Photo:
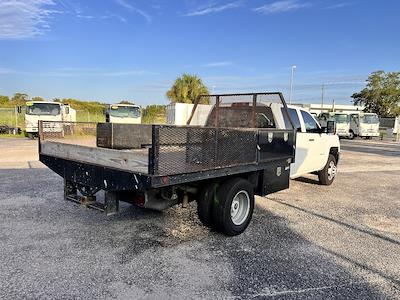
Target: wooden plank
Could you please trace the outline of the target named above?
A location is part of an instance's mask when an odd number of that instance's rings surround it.
[[[148,149],[141,149],[126,151],[76,145],[62,143],[49,141],[45,141],[41,143],[41,153],[47,155],[65,159],[87,163],[133,172],[144,174],[147,174],[148,170]]]

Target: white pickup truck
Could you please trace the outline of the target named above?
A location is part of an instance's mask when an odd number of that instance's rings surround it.
[[[314,173],[318,174],[320,183],[324,185],[330,185],[333,181],[336,175],[340,152],[340,146],[339,137],[334,134],[334,121],[328,121],[327,128],[321,127],[315,118],[307,111],[296,106],[289,106],[288,111],[296,129],[297,127],[296,142],[295,163],[291,165],[291,173],[290,177],[293,179],[309,173]]]
[[[306,110],[297,106],[288,105],[287,110],[296,132],[295,153],[295,161],[291,164],[290,171],[290,178],[294,179],[310,173],[317,174],[321,184],[326,185],[331,185],[337,173],[337,164],[339,160],[340,152],[340,145],[339,138],[335,133],[335,121],[331,120],[326,122],[326,127],[322,127],[316,119]],[[244,111],[248,111],[247,115],[251,117],[251,104],[238,102],[230,104],[232,106],[219,109],[219,126],[226,127],[251,127],[271,129],[286,130],[292,128],[290,121],[286,116],[286,111],[281,103],[272,103],[259,101],[254,112],[256,123],[252,124]],[[214,117],[217,113],[215,108],[210,112],[205,126],[215,126]],[[192,117],[197,117],[195,112]]]

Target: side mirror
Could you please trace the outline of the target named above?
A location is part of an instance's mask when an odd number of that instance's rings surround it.
[[[330,121],[327,121],[327,125],[326,129],[327,128],[326,132],[329,134],[336,134],[336,122],[332,120],[328,120]]]

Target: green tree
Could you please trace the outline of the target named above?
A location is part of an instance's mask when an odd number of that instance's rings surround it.
[[[174,103],[193,103],[199,95],[208,95],[209,93],[207,88],[199,77],[195,75],[183,74],[182,76],[177,78],[174,83],[170,89],[166,94],[170,101]],[[205,104],[209,104],[209,98],[203,98],[200,103]]]
[[[0,105],[4,105],[8,104],[10,100],[8,96],[6,96],[0,95]]]
[[[25,102],[28,101],[28,95],[24,93],[15,93],[11,100],[13,103],[13,105],[25,105]]]
[[[370,74],[367,80],[367,86],[359,92],[352,95],[354,105],[365,105],[365,112],[373,112],[383,117],[393,117],[400,114],[400,72],[390,72],[386,73],[383,71],[377,71]]]
[[[32,101],[45,101],[45,99],[41,97],[37,96],[35,97],[34,98],[33,96]]]
[[[124,104],[133,105],[134,103],[130,101],[126,100],[122,100],[124,101],[120,101],[119,104]]]

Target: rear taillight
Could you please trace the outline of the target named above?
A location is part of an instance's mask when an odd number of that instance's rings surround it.
[[[134,201],[137,206],[142,207],[145,205],[145,194],[141,193],[139,193],[135,195],[135,197]]]

